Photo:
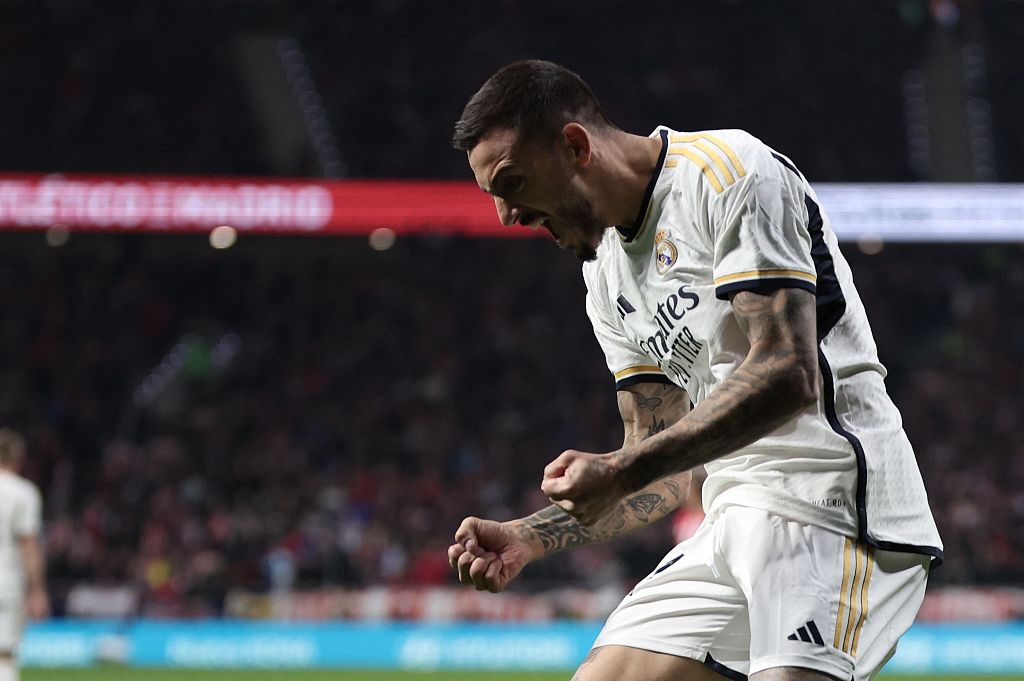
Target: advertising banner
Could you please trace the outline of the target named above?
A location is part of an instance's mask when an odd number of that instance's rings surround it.
[[[59,227],[83,231],[136,232],[206,232],[224,224],[244,233],[359,235],[384,227],[398,234],[429,233],[521,237],[545,232],[500,226],[492,199],[472,181],[368,180],[337,180],[169,176],[47,175],[0,173],[0,229],[43,230]],[[841,240],[935,241],[1024,241],[1024,184],[821,184],[814,187]]]
[[[29,626],[20,652],[24,665],[36,667],[85,667],[106,662],[139,667],[197,668],[337,668],[565,670],[574,668],[586,655],[602,624],[598,621],[521,624],[464,622],[443,624],[403,623],[293,623],[219,620],[205,621],[136,620],[132,622],[56,620]],[[966,624],[917,624],[901,639],[896,656],[887,664],[886,672],[911,674],[964,673],[1024,674],[1024,625],[1018,623]]]

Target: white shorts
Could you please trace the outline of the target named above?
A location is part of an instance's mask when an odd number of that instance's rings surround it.
[[[815,670],[843,679],[869,680],[894,653],[898,639],[913,623],[924,596],[929,560],[928,556],[879,550],[822,528],[790,521],[765,511],[735,506],[726,508],[715,520],[707,519],[694,536],[673,548],[658,567],[629,593],[610,616],[593,646],[622,645],[699,660],[726,677],[737,679],[774,667],[791,666]]]
[[[24,604],[21,598],[12,597],[0,597],[0,653],[15,653],[20,642],[24,625]]]

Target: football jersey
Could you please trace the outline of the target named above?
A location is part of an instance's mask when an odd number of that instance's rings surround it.
[[[0,471],[0,598],[18,597],[24,588],[24,574],[19,539],[28,536],[39,535],[41,522],[41,499],[39,491],[33,483],[13,473],[6,471]]]
[[[749,341],[733,315],[729,297],[740,291],[768,291],[781,287],[800,288],[815,294],[820,383],[819,400],[782,426],[747,446],[706,464],[708,475],[702,491],[705,512],[712,517],[729,505],[754,507],[864,540],[879,548],[923,553],[941,559],[942,549],[913,450],[903,430],[901,416],[884,387],[885,368],[880,363],[865,311],[826,214],[809,184],[791,161],[743,130],[725,130],[685,133],[660,127],[651,135],[662,139],[662,151],[633,230],[608,229],[594,260],[584,265],[588,314],[619,390],[640,382],[671,382],[685,389],[697,405],[733,373],[749,352]]]

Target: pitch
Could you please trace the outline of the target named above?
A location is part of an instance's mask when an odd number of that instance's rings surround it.
[[[571,677],[572,671],[554,672],[468,671],[455,672],[451,671],[422,672],[390,670],[257,670],[140,669],[112,667],[100,667],[84,669],[24,669],[21,676],[24,681],[410,681],[566,681]],[[877,678],[881,681],[1020,681],[1020,676],[990,675],[883,675]]]

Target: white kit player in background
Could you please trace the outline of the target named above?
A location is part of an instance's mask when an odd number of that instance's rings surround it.
[[[501,523],[468,517],[458,529],[448,557],[463,583],[498,592],[528,563],[552,552],[622,535],[670,514],[685,502],[692,467],[704,465],[708,473],[702,489],[706,520],[621,600],[574,678],[580,681],[671,681],[719,678],[786,681],[869,679],[880,670],[919,611],[930,567],[941,561],[942,549],[912,448],[889,396],[866,314],[827,217],[810,185],[792,162],[745,131],[682,132],[660,126],[649,136],[631,135],[611,125],[587,85],[574,73],[549,62],[525,61],[502,68],[471,99],[456,126],[455,145],[466,152],[477,182],[494,200],[502,223],[546,228],[562,246],[583,260],[587,312],[615,383],[625,434],[622,448],[606,454],[566,450],[545,468],[541,488],[554,504],[524,518]]]
[[[19,475],[26,452],[25,440],[20,434],[10,428],[0,428],[0,681],[18,680],[17,654],[26,615],[31,619],[44,619],[50,611],[44,576],[44,558],[40,540],[41,522],[41,495],[36,485]]]

